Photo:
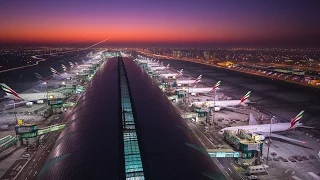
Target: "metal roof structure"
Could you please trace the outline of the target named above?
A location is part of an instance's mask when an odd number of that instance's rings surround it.
[[[90,82],[87,89],[82,95],[70,116],[65,128],[61,134],[42,169],[37,179],[54,180],[66,179],[70,180],[91,179],[125,179],[129,180],[150,179],[160,180],[175,179],[216,179],[214,180],[225,179],[220,170],[215,164],[171,103],[143,69],[138,66],[132,59],[119,57],[110,59],[102,65]]]

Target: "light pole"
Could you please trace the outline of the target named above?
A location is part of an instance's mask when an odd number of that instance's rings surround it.
[[[216,91],[217,89],[220,85],[221,81],[219,81],[214,85],[213,90],[214,96],[214,100],[213,111],[214,111],[212,115],[212,124],[214,122],[215,118],[215,107],[216,95]]]
[[[15,114],[17,114],[15,106],[15,100],[13,100],[14,110],[14,112],[16,124],[18,124],[18,122],[17,115]]]
[[[269,150],[271,143],[271,139],[272,125],[273,121],[275,118],[275,116],[272,116],[271,121],[269,133],[269,139],[267,153],[267,159],[266,164],[268,164],[269,156]]]
[[[214,94],[214,101],[213,110],[212,119],[212,123],[214,123],[215,119],[215,107],[216,93],[216,89],[215,87],[213,92]],[[213,126],[213,125],[212,124],[212,126]]]
[[[49,103],[48,90],[48,82],[45,81],[44,84],[45,82],[46,87],[47,99],[47,103]]]

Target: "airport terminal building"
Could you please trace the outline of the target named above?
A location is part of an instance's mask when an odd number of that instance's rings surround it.
[[[152,80],[146,72],[131,59],[118,57],[109,59],[98,70],[88,85],[69,117],[64,129],[52,150],[38,177],[41,180],[53,180],[106,179],[124,179],[133,180],[144,179],[161,180],[212,179],[217,180],[225,178],[185,122],[166,96]]]

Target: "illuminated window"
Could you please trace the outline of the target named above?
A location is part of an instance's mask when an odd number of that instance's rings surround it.
[[[144,175],[141,157],[140,152],[139,145],[136,132],[136,128],[132,111],[131,100],[130,101],[129,91],[126,78],[124,66],[122,61],[120,61],[120,84],[122,115],[123,138],[124,146],[124,150],[125,170],[126,180],[145,180]]]

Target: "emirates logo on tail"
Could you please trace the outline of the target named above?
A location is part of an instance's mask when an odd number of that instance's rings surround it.
[[[216,90],[220,85],[221,81],[218,81],[213,87],[212,91]]]
[[[177,77],[181,75],[182,75],[183,69],[182,69],[178,72]]]
[[[198,83],[201,79],[202,77],[202,73],[195,81],[194,83]]]
[[[10,87],[3,83],[0,83],[1,87],[5,92],[8,96],[11,95],[12,95],[19,99],[23,100],[23,98],[22,98],[17,94],[19,93],[17,93],[12,89]]]
[[[303,109],[300,113],[291,120],[289,129],[292,129],[297,122],[302,118],[304,111]]]
[[[241,98],[240,103],[241,104],[242,103],[250,97],[251,91],[250,91],[246,93],[246,95]]]

